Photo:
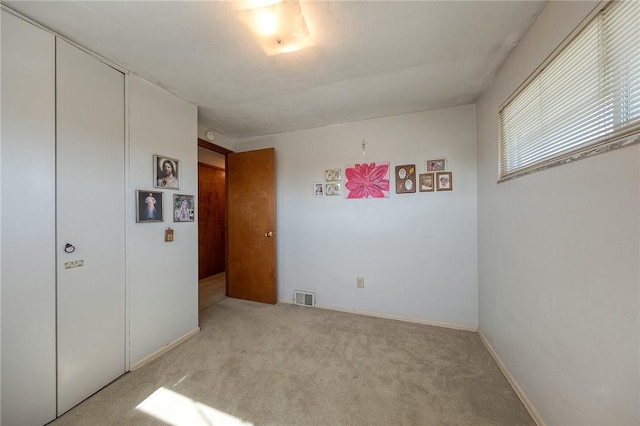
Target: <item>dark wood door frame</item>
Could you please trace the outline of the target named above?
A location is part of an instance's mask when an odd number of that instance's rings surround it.
[[[228,149],[199,138],[198,139],[198,146],[225,155],[225,158],[228,153],[233,153],[234,151]]]
[[[226,171],[228,165],[227,162],[227,154],[235,152],[233,151],[228,149],[199,138],[198,139],[198,146],[208,150],[216,152],[225,156],[225,169]]]
[[[212,143],[203,139],[198,138],[198,146],[208,150],[216,152],[225,156],[225,171],[228,171],[228,162],[227,155],[234,152],[234,151],[228,149]],[[226,231],[228,224],[225,218],[225,271],[228,267],[228,250],[227,231]],[[225,173],[225,197],[229,196],[228,195],[227,186],[227,173]],[[228,295],[228,285],[225,279],[225,295]]]

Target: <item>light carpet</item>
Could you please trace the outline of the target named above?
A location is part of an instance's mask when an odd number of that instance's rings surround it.
[[[123,376],[55,421],[51,425],[206,425],[229,424],[279,425],[535,425],[533,420],[503,375],[476,333],[285,304],[268,305],[227,298],[203,311],[200,333],[138,370]]]

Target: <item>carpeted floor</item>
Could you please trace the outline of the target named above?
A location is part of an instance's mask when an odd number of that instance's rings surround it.
[[[284,304],[272,306],[227,298],[205,310],[201,320],[201,332],[179,346],[138,370],[122,377],[51,424],[56,425],[207,425],[230,424],[279,425],[531,425],[535,424],[489,354],[476,333]]]

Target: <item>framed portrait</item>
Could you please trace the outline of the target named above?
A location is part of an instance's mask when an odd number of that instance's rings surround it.
[[[437,159],[429,159],[425,160],[424,165],[425,163],[425,172],[435,172],[442,171],[446,170],[446,159],[444,158],[439,158]]]
[[[173,194],[173,205],[174,215],[173,222],[194,222],[194,195]]]
[[[436,185],[437,191],[452,191],[452,172],[437,172],[436,175]]]
[[[341,169],[329,169],[325,171],[325,180],[328,182],[332,182],[339,181],[343,178],[342,177]]]
[[[407,165],[401,165],[395,167],[395,174],[396,192],[397,194],[410,193],[416,193],[416,181],[415,164],[409,164]]]
[[[434,173],[432,172],[430,173],[419,174],[419,191],[422,192],[433,192],[434,190]]]
[[[163,222],[163,192],[147,190],[136,190],[136,223],[157,222]]]
[[[159,155],[153,155],[154,167],[154,187],[158,188],[173,189],[179,189],[179,160]]]
[[[314,197],[323,197],[324,195],[324,191],[323,184],[321,183],[314,183]]]

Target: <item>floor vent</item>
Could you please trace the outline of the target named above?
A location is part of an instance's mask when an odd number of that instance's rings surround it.
[[[303,306],[314,307],[315,305],[315,294],[316,293],[296,290],[294,292],[294,304]]]

